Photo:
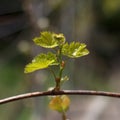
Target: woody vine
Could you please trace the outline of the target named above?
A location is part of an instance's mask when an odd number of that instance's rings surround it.
[[[18,100],[33,97],[42,96],[46,96],[50,95],[52,96],[50,101],[49,103],[49,107],[53,110],[55,110],[59,112],[62,116],[62,120],[68,120],[66,113],[69,108],[70,104],[70,98],[66,95],[96,95],[114,97],[120,97],[120,93],[107,92],[101,91],[96,91],[78,90],[61,90],[61,85],[65,82],[69,80],[69,78],[66,74],[66,76],[63,76],[64,68],[65,70],[66,60],[65,61],[64,56],[70,58],[78,58],[89,54],[89,52],[87,48],[86,49],[86,44],[74,41],[70,43],[66,42],[66,40],[63,34],[58,34],[51,32],[46,31],[40,33],[40,36],[33,39],[34,43],[39,46],[51,50],[47,53],[41,53],[34,58],[31,63],[30,63],[25,66],[24,73],[29,73],[42,69],[49,68],[54,77],[55,85],[53,89],[48,91],[38,92],[28,93],[11,97],[3,99],[0,100],[0,104],[2,104]],[[56,73],[52,67],[53,66],[57,66],[58,68],[58,72],[56,75]]]
[[[68,80],[69,79],[68,76],[63,76],[63,71],[65,67],[66,62],[63,58],[63,56],[66,56],[70,58],[76,58],[84,56],[88,54],[90,52],[86,49],[86,45],[82,43],[78,42],[67,43],[65,38],[63,34],[58,34],[50,32],[48,32],[44,31],[46,32],[41,32],[41,33],[40,37],[37,37],[33,39],[33,40],[35,44],[44,48],[50,48],[54,51],[53,52],[49,52],[45,54],[43,53],[41,53],[35,57],[32,61],[32,62],[27,65],[26,64],[25,71],[23,72],[27,73],[34,72],[34,71],[46,68],[50,68],[52,75],[53,73],[54,79],[54,80],[56,84],[52,91],[60,91],[61,87],[61,83],[62,83]],[[62,119],[65,120],[67,119],[66,115],[66,111],[68,110],[70,103],[70,98],[66,95],[56,96],[52,97],[49,103],[49,106],[50,108],[59,112],[62,114]],[[51,66],[52,66],[54,65],[58,66],[58,75],[56,75],[54,70],[53,70]]]

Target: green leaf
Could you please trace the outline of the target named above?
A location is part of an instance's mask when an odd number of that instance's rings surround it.
[[[29,73],[37,70],[46,68],[51,65],[58,65],[57,59],[55,54],[54,54],[50,52],[46,53],[48,54],[43,54],[43,53],[38,55],[38,56],[35,57],[32,61],[32,63],[29,63],[29,64],[25,66],[25,70],[24,71],[25,73]]]
[[[62,48],[62,54],[71,58],[75,58],[83,56],[89,54],[89,52],[86,48],[86,45],[82,43],[77,42],[73,42],[69,44],[67,43],[65,43]]]
[[[32,40],[35,42],[35,44],[45,48],[54,48],[65,42],[65,38],[63,34],[57,34],[50,32],[44,31],[46,32],[41,32],[41,33],[40,37],[37,37]]]
[[[57,41],[58,45],[63,45],[65,42],[65,38],[63,34],[56,34],[54,33],[53,35],[55,40]]]
[[[66,95],[62,95],[61,97],[62,101],[62,105],[63,111],[67,111],[69,107],[70,103],[70,100],[68,96]]]
[[[64,95],[60,96],[56,96],[52,98],[49,104],[50,109],[55,110],[62,113],[62,112],[66,112],[68,109],[70,104],[70,100],[68,96],[67,95]]]

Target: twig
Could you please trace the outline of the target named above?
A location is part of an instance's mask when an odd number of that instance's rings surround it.
[[[63,95],[91,95],[104,96],[111,97],[120,98],[120,93],[111,92],[97,91],[82,90],[65,90],[61,91],[51,91],[37,92],[28,93],[14,96],[3,99],[0,100],[0,104],[3,104],[19,100],[29,98],[43,96],[48,96]]]

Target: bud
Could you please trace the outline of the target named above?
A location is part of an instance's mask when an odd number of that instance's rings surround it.
[[[63,69],[65,66],[65,61],[62,61],[61,66]]]

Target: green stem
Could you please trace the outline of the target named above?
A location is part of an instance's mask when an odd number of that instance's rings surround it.
[[[63,72],[63,67],[62,69],[60,65],[59,77],[60,79],[61,80]]]
[[[61,81],[63,71],[62,60],[63,62],[62,57],[62,46],[60,46],[59,49],[59,63],[60,61],[59,70],[59,77]]]
[[[56,78],[55,81],[56,79],[56,84],[55,91],[60,91],[60,78]]]
[[[66,114],[63,112],[62,116],[62,120],[68,120]]]
[[[57,55],[59,63],[59,77],[57,78],[58,77],[55,78],[56,84],[55,90],[58,91],[60,90],[60,84],[62,76],[63,68],[61,67],[62,61],[62,53],[61,49],[62,51],[62,46],[59,46],[58,54]]]

